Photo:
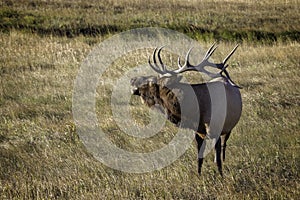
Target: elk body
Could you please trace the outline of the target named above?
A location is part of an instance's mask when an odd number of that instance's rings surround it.
[[[215,148],[215,161],[217,164],[219,173],[222,175],[222,162],[225,158],[226,143],[232,130],[238,122],[241,115],[242,107],[242,101],[239,87],[231,79],[226,69],[228,65],[224,65],[237,48],[237,45],[232,51],[223,61],[222,63],[216,64],[207,61],[216,48],[215,43],[207,52],[201,63],[196,66],[189,64],[189,57],[190,49],[186,56],[185,62],[182,66],[178,58],[178,69],[173,71],[167,70],[160,57],[161,48],[154,50],[153,57],[154,64],[149,60],[149,65],[161,76],[143,76],[131,78],[132,94],[140,96],[143,103],[149,107],[160,106],[163,110],[169,120],[176,125],[185,128],[189,128],[195,130],[195,137],[197,145],[198,157],[198,173],[201,174],[201,169],[203,161],[203,153],[200,148],[205,142],[206,138],[217,133],[212,133],[212,127],[222,122],[214,121],[215,124],[211,123],[212,110],[214,105],[211,99],[210,91],[222,87],[224,88],[226,97],[226,103],[222,106],[226,107],[224,115],[225,119],[221,134],[217,134]],[[219,76],[206,83],[194,84],[189,84],[180,82],[182,77],[179,74],[186,71],[200,71],[212,76],[216,76],[203,68],[208,66],[220,69]],[[181,111],[183,106],[186,108],[184,113]],[[195,117],[196,113],[199,117]]]

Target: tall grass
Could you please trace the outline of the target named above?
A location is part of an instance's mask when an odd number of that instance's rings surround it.
[[[212,39],[233,41],[236,40],[260,41],[264,40],[268,42],[290,40],[295,41],[299,41],[300,36],[299,31],[299,5],[298,1],[223,1],[181,1],[175,0],[163,1],[153,0],[146,3],[140,0],[110,1],[106,1],[102,0],[98,1],[91,0],[87,1],[42,1],[32,0],[16,1],[2,0],[0,11],[0,30],[5,31],[16,29],[29,32],[35,32],[41,34],[52,34],[73,37],[79,35],[95,36],[96,35],[103,35],[140,27],[152,26],[156,26],[174,29],[188,34],[191,36],[208,40]]]
[[[103,41],[110,33],[93,35],[75,34],[71,37],[32,31],[39,29],[19,27],[13,25],[8,29],[2,27],[0,39],[0,199],[7,199],[299,199],[300,195],[300,156],[299,117],[300,113],[299,58],[300,45],[297,40],[275,41],[267,44],[244,39],[235,55],[231,58],[229,70],[233,80],[242,86],[243,110],[242,118],[229,139],[227,159],[224,165],[224,179],[219,176],[211,153],[205,160],[202,176],[197,176],[196,150],[193,144],[187,152],[171,165],[161,170],[142,174],[124,173],[110,168],[97,161],[85,148],[77,135],[72,115],[72,100],[73,84],[82,61],[92,49],[94,44]],[[165,4],[157,1],[147,4],[143,1],[109,1],[105,3],[101,1],[29,1],[1,1],[2,9],[21,13],[30,13],[34,16],[45,16],[45,21],[38,25],[45,28],[46,20],[50,28],[60,24],[73,24],[82,14],[84,20],[90,20],[90,26],[96,26],[99,21],[96,16],[106,17],[110,24],[124,23],[125,29],[130,29],[134,20],[138,27],[148,25],[142,21],[148,16],[158,25],[166,26],[177,23],[189,27],[189,20],[206,25],[208,21],[203,22],[199,19],[209,19],[205,14],[210,13],[213,19],[222,27],[221,13],[227,13],[224,23],[233,22],[227,29],[240,31],[252,25],[236,23],[237,16],[245,21],[248,15],[250,23],[258,21],[266,22],[271,18],[278,18],[279,26],[272,30],[277,24],[270,23],[260,27],[264,30],[269,29],[273,33],[289,30],[299,30],[298,12],[293,12],[298,5],[296,1],[253,3],[241,0],[225,4],[221,1],[169,1]],[[99,94],[97,113],[101,118],[100,125],[117,145],[129,150],[148,151],[159,148],[166,143],[174,136],[176,128],[168,123],[161,136],[148,139],[133,139],[120,131],[112,119],[109,101],[110,87],[105,85],[98,88]],[[221,41],[218,49],[213,56],[214,60],[221,60],[236,42]],[[148,118],[147,110],[138,100],[133,98],[135,116],[141,118],[141,123],[146,123]],[[191,29],[185,29],[205,47],[210,45],[214,37],[203,38]],[[134,67],[135,55],[118,60],[117,64],[128,63]],[[112,64],[110,76],[115,77],[119,67]],[[124,15],[137,10],[136,16],[132,14],[125,19]],[[278,9],[284,9],[287,17],[279,14]],[[242,9],[237,13],[231,11],[232,7]],[[207,6],[211,9],[202,10],[200,6]],[[87,11],[78,15],[76,11]],[[114,15],[107,15],[114,9]],[[174,10],[167,10],[174,5]],[[182,15],[186,11],[189,15]],[[194,17],[191,13],[197,13]]]

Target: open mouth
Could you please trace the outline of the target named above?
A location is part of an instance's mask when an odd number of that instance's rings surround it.
[[[135,88],[135,87],[131,89],[131,93],[132,95],[136,95],[140,96],[140,92],[139,92],[138,88]]]

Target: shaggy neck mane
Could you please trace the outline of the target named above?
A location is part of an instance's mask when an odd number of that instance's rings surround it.
[[[181,114],[180,105],[176,96],[172,91],[172,90],[166,87],[159,87],[159,94],[157,98],[158,98],[158,102],[156,103],[160,104],[165,110],[169,121],[170,120],[173,123],[179,126],[181,119]]]

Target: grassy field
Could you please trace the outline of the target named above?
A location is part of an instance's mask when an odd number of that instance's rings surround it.
[[[111,1],[66,1],[58,0],[46,1],[24,0],[18,1],[0,0],[0,179],[0,199],[300,199],[300,126],[299,122],[300,110],[300,63],[300,26],[299,1],[280,1],[216,0],[190,1],[168,0],[163,3],[157,0],[148,2],[139,0]],[[211,153],[205,160],[202,176],[197,175],[196,150],[194,144],[173,164],[163,169],[149,173],[139,174],[124,173],[107,167],[96,160],[85,148],[77,135],[72,114],[72,97],[74,82],[81,63],[96,44],[115,33],[133,28],[155,26],[173,29],[187,34],[207,48],[215,40],[220,41],[220,46],[214,56],[214,60],[221,60],[224,56],[238,41],[241,45],[230,61],[233,66],[229,69],[232,79],[242,86],[243,114],[229,141],[227,159],[224,165],[224,178],[219,177]],[[98,91],[103,95],[98,100],[97,115],[105,115],[106,120],[100,121],[102,127],[115,144],[129,150],[148,151],[161,147],[174,136],[177,129],[168,123],[164,134],[148,139],[133,139],[120,131],[116,126],[110,113],[109,90],[103,90],[99,86]],[[146,110],[137,99],[133,99],[137,109]],[[136,113],[146,123],[149,115]],[[130,63],[134,62],[135,58],[129,58],[119,62]],[[111,70],[117,69],[112,65]]]

